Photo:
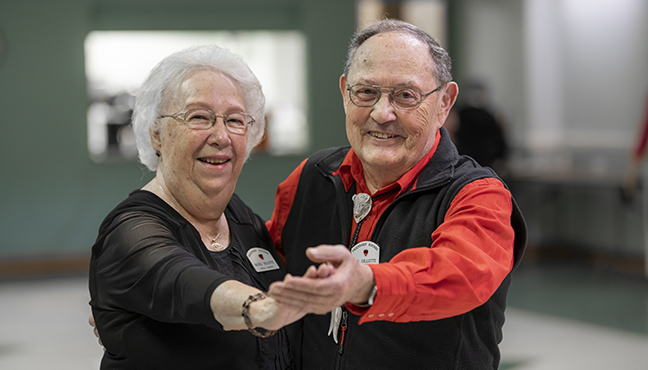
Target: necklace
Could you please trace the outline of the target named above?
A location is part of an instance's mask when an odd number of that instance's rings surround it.
[[[204,234],[210,242],[210,246],[206,248],[210,250],[210,251],[219,252],[227,248],[227,244],[223,244],[218,241],[221,234],[223,221],[225,216],[223,213],[219,222],[219,230],[216,236],[212,238],[205,232],[195,224],[194,225],[199,232],[199,234]]]
[[[216,252],[220,252],[227,248],[227,244],[223,244],[218,241],[222,230],[222,225],[224,221],[226,222],[225,218],[225,214],[223,213],[220,218],[218,228],[219,230],[216,236],[212,238],[204,230],[198,226],[197,222],[192,222],[185,216],[184,216],[196,229],[202,240],[202,235],[204,234],[210,242],[209,246],[206,246],[208,250]],[[158,186],[161,192],[166,195],[166,192],[162,186],[159,183]],[[181,213],[185,213],[180,211],[179,211]]]
[[[226,248],[223,245],[217,241],[220,235],[220,229],[218,233],[214,238],[211,238],[211,248],[207,248],[213,251],[221,251]]]

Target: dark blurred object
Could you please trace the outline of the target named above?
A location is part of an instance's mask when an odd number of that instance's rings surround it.
[[[126,137],[131,138],[132,136],[132,131],[131,120],[135,97],[131,94],[126,92],[121,92],[107,100],[110,108],[106,123],[108,146],[109,151],[117,152],[120,151]],[[129,145],[134,144],[134,139],[127,140]]]
[[[485,83],[478,81],[474,81],[467,84],[465,101],[456,110],[455,121],[453,129],[453,139],[460,154],[467,155],[475,159],[480,165],[491,167],[497,171],[500,163],[508,156],[508,146],[502,123],[488,105],[488,93]]]

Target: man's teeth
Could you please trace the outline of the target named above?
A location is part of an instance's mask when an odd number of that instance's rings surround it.
[[[222,164],[228,161],[224,159],[215,159],[199,158],[199,160],[204,162],[206,163],[218,165],[216,164]]]
[[[392,135],[384,133],[376,132],[370,132],[370,136],[371,135],[377,138],[385,139],[394,137],[397,135]]]

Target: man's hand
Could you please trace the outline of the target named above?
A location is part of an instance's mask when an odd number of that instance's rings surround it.
[[[325,314],[347,302],[358,304],[366,303],[372,289],[375,284],[373,273],[370,267],[359,262],[344,245],[321,245],[317,247],[307,249],[306,254],[311,261],[318,263],[322,263],[319,268],[311,266],[302,277],[287,275],[283,281],[271,284],[268,294],[281,303],[298,307],[304,311],[317,314]]]
[[[105,347],[103,347],[103,344],[99,335],[98,329],[97,329],[93,314],[91,313],[88,320],[89,324],[93,327],[93,330],[95,335],[98,339],[99,345],[101,345],[104,349],[105,352]]]

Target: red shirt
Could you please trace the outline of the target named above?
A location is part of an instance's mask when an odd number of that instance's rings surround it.
[[[404,250],[388,262],[371,265],[378,291],[373,305],[368,308],[361,308],[347,303],[347,307],[353,314],[362,315],[360,323],[378,320],[405,322],[425,320],[435,320],[465,313],[485,303],[497,289],[513,266],[514,233],[510,220],[513,206],[510,193],[498,179],[486,178],[469,183],[460,191],[450,205],[443,222],[432,234],[433,244]],[[389,204],[403,191],[416,182],[421,171],[433,156],[441,136],[437,133],[435,145],[423,159],[397,181],[372,194],[373,207],[362,223],[357,242],[369,240],[378,219]],[[278,188],[272,218],[266,225],[280,254],[284,254],[281,239],[282,230],[291,208],[304,161]],[[370,194],[364,180],[361,162],[351,149],[335,174],[340,176],[347,190],[355,181],[357,191]],[[353,232],[357,226],[354,221]]]

